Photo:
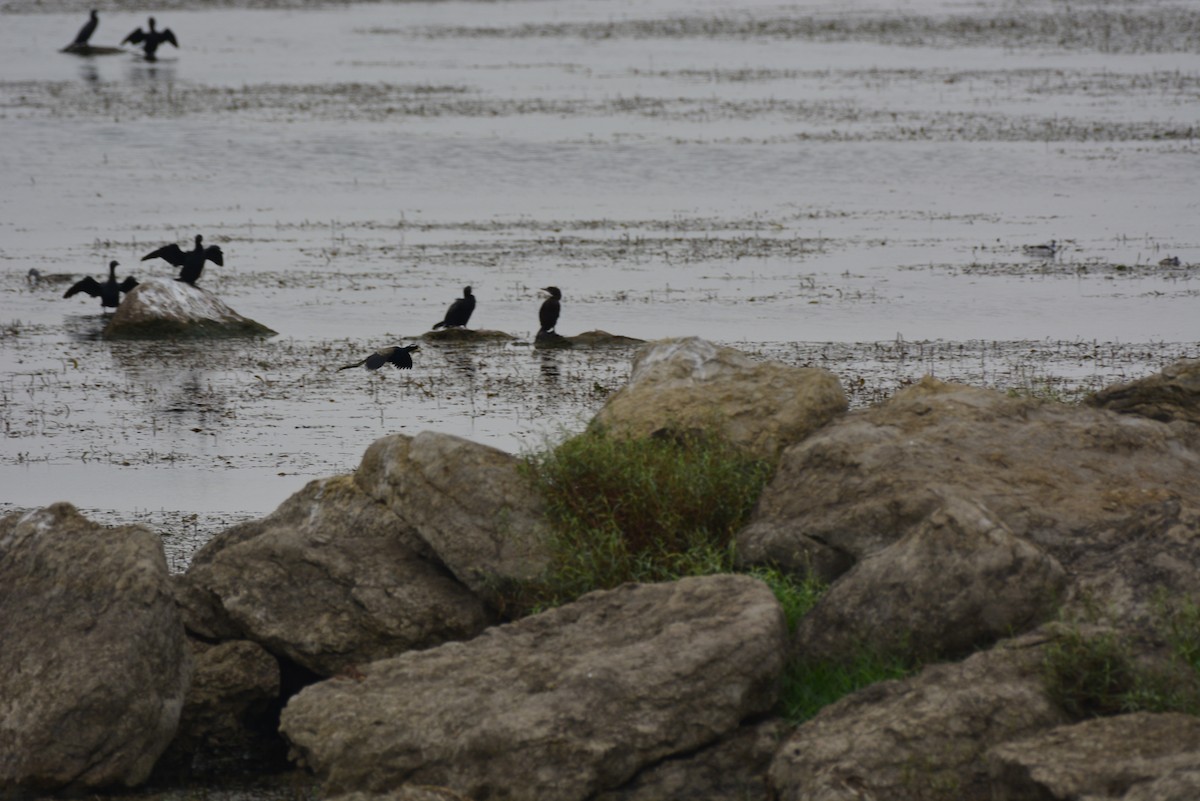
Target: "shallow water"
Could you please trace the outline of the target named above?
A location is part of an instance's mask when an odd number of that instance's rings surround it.
[[[393,431],[446,430],[516,452],[579,426],[628,375],[631,348],[542,353],[529,347],[542,285],[564,288],[563,333],[600,329],[644,339],[696,335],[797,364],[821,364],[838,372],[856,404],[878,401],[925,372],[995,386],[1048,386],[1067,397],[1195,355],[1200,63],[1200,12],[1150,1],[1064,7],[1052,2],[803,4],[589,0],[328,5],[166,3],[157,16],[182,42],[151,66],[131,54],[85,59],[56,52],[85,20],[85,4],[0,2],[0,487],[0,506],[19,507],[69,499],[105,521],[141,520],[164,531],[177,566],[217,527],[271,510],[309,479],[351,469],[371,439]],[[280,335],[264,342],[103,343],[98,302],[25,283],[27,271],[100,275],[110,258],[137,277],[173,275],[169,265],[138,260],[166,241],[186,245],[196,232],[225,250],[225,267],[208,266],[201,284]],[[427,331],[467,283],[480,299],[471,326],[512,332],[514,343],[482,346],[424,345],[411,372],[334,372],[337,366]],[[113,44],[145,19],[135,6],[103,13],[93,44]],[[1054,260],[1029,259],[1021,246],[1055,239],[1064,246]],[[1158,267],[1164,256],[1179,256],[1181,268]]]

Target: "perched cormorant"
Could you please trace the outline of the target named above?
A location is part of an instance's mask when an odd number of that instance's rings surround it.
[[[540,327],[538,336],[554,332],[560,313],[560,301],[562,294],[559,288],[551,286],[541,290],[550,293],[550,298],[544,301],[539,310],[539,317]]]
[[[420,350],[419,345],[409,345],[404,347],[394,346],[379,350],[358,362],[340,367],[338,371],[355,368],[365,364],[367,370],[375,370],[389,362],[399,369],[410,369],[414,366],[410,353]]]
[[[138,282],[132,277],[127,277],[123,282],[118,282],[115,275],[115,270],[118,265],[118,261],[112,260],[109,265],[109,278],[103,283],[97,281],[91,277],[86,277],[73,284],[64,294],[63,298],[69,298],[80,292],[84,292],[93,297],[99,297],[103,308],[117,308],[121,302],[120,294],[129,292],[137,286]]]
[[[142,257],[142,261],[160,257],[173,265],[181,268],[180,273],[176,280],[182,281],[194,286],[201,275],[206,260],[213,262],[219,266],[223,266],[223,253],[217,245],[211,245],[206,248],[202,246],[202,235],[196,235],[194,249],[190,251],[184,251],[177,245],[173,243],[158,249]]]
[[[443,320],[434,325],[433,329],[448,327],[465,327],[474,311],[476,300],[472,292],[472,287],[468,286],[463,289],[463,297],[456,299],[449,307]]]
[[[156,61],[156,51],[162,43],[167,42],[178,48],[178,43],[171,29],[156,30],[154,17],[149,17],[148,22],[149,31],[143,31],[140,27],[131,32],[121,43],[141,44],[144,52],[144,56],[147,61]]]
[[[98,25],[98,11],[93,9],[90,13],[90,19],[79,31],[72,45],[74,47],[82,47],[87,46],[90,38],[95,31]]]

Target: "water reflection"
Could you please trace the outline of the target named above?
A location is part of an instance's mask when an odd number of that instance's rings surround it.
[[[561,351],[555,350],[539,350],[540,362],[540,369],[543,382],[551,384],[557,384],[561,378],[559,360]]]
[[[100,82],[99,70],[95,62],[89,60],[80,64],[80,76],[83,81],[94,88],[98,86]]]

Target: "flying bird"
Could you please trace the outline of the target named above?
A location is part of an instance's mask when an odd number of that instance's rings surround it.
[[[202,244],[202,235],[195,235],[195,248],[190,251],[184,251],[177,245],[173,243],[158,249],[142,257],[142,261],[160,257],[173,265],[181,268],[180,273],[176,280],[184,282],[194,286],[203,271],[205,260],[210,261],[219,266],[223,266],[223,253],[217,245],[211,245],[206,248]]]
[[[98,11],[93,9],[90,13],[90,18],[79,31],[72,44],[73,47],[83,47],[87,46],[90,38],[95,31],[98,25]]]
[[[419,350],[419,345],[409,345],[403,347],[395,346],[384,348],[355,363],[339,367],[338,371],[356,368],[365,365],[367,370],[376,370],[389,362],[399,369],[412,369],[413,361],[410,354]]]
[[[551,295],[544,301],[539,310],[539,316],[540,328],[538,332],[538,337],[553,332],[560,315],[560,302],[562,294],[559,288],[552,286],[541,289]]]
[[[433,325],[433,329],[466,326],[475,308],[476,300],[472,292],[472,287],[468,286],[463,289],[463,297],[456,299],[449,307],[443,320]]]
[[[172,31],[168,27],[160,31],[155,28],[156,22],[151,16],[148,20],[148,31],[143,31],[140,27],[131,32],[121,43],[123,45],[127,43],[142,45],[145,61],[156,61],[156,51],[162,43],[167,42],[178,48],[178,43]]]
[[[132,291],[139,283],[132,277],[126,277],[124,281],[118,282],[116,278],[115,271],[119,263],[114,260],[109,263],[109,278],[102,283],[90,277],[83,278],[70,287],[64,294],[63,298],[69,298],[78,293],[83,292],[93,297],[100,297],[102,309],[118,307],[121,301],[120,294]]]

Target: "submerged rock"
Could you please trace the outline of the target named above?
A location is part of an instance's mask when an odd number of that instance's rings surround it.
[[[0,520],[0,796],[14,790],[84,790],[142,783],[175,735],[193,671],[183,627],[170,591],[166,561],[159,536],[139,526],[105,529],[82,517],[71,504],[62,503]]]
[[[419,338],[425,341],[441,343],[469,343],[507,341],[517,339],[512,335],[498,330],[480,329],[470,329],[463,327],[448,327],[440,329],[432,330],[423,334]]]
[[[103,337],[110,339],[206,338],[253,336],[273,336],[276,332],[257,322],[235,312],[222,301],[206,289],[171,279],[152,278],[144,281],[126,296],[103,330]]]
[[[299,759],[323,778],[328,792],[383,792],[410,783],[446,786],[469,797],[579,801],[623,784],[643,769],[673,755],[690,753],[736,730],[743,720],[772,708],[783,663],[786,629],[781,607],[766,584],[747,576],[721,575],[653,585],[625,585],[612,591],[594,592],[573,603],[515,623],[492,628],[479,637],[362,666],[358,675],[314,684],[293,697],[282,714],[281,728]]]
[[[637,352],[628,384],[610,397],[592,423],[619,435],[648,436],[664,429],[683,432],[717,430],[730,441],[763,459],[774,460],[783,448],[804,438],[847,410],[847,400],[836,376],[826,370],[757,362],[738,351],[693,337],[653,342]]]

